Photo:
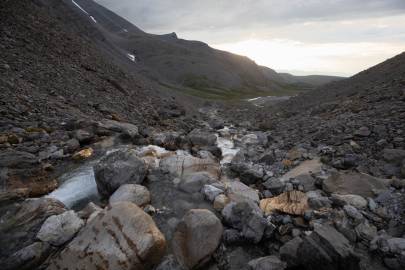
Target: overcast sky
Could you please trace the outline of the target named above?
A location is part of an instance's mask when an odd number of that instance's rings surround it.
[[[319,74],[352,75],[368,67],[372,66],[405,50],[405,0],[197,0],[96,0],[100,3],[132,22],[145,31],[156,34],[176,32],[180,38],[204,41],[213,47],[248,56],[258,63],[280,71],[287,71],[297,74]]]

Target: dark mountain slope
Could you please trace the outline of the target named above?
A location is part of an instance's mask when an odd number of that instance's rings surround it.
[[[83,16],[96,19],[92,23],[99,33],[94,35],[101,46],[115,50],[115,54],[131,59],[133,63],[124,63],[135,70],[146,74],[163,85],[171,89],[179,90],[205,97],[216,98],[278,94],[283,94],[283,90],[305,90],[316,85],[306,81],[303,89],[296,83],[302,81],[298,77],[293,81],[288,81],[280,76],[273,70],[261,67],[248,58],[222,51],[216,50],[201,42],[184,40],[177,38],[176,34],[160,35],[154,35],[145,33],[122,18],[91,0],[77,0],[75,5],[72,1],[64,0]]]

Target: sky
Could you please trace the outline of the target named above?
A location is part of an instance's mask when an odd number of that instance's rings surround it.
[[[250,57],[259,64],[281,71],[299,75],[316,74],[350,76],[405,51],[405,0],[96,0],[101,4],[127,19],[146,32],[157,34],[176,32],[179,38],[206,42],[212,47]]]

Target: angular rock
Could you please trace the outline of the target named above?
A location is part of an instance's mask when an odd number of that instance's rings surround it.
[[[138,128],[138,127],[132,124],[128,123],[120,122],[112,120],[103,120],[102,122],[98,123],[98,126],[102,128],[116,132],[121,133],[131,139],[135,139],[134,138],[139,135]]]
[[[145,162],[138,157],[134,151],[130,150],[120,150],[115,152],[114,152],[103,158],[94,166],[95,177],[98,190],[101,196],[107,197],[117,190],[122,184],[141,184],[145,178],[147,170]]]
[[[354,207],[350,205],[345,205],[343,208],[346,214],[350,217],[357,221],[359,221],[363,219],[363,215]]]
[[[109,203],[112,204],[118,202],[125,202],[123,201],[131,202],[135,204],[140,207],[144,206],[150,203],[151,199],[150,193],[148,189],[145,187],[141,185],[131,184],[126,184],[121,186],[113,193],[109,199]]]
[[[282,270],[286,269],[287,265],[288,264],[282,261],[277,257],[275,256],[269,256],[260,258],[250,261],[248,264],[250,270]]]
[[[203,266],[209,260],[211,255],[217,248],[220,242],[223,231],[223,227],[220,221],[213,213],[208,210],[202,209],[191,209],[184,217],[177,227],[172,241],[173,251],[179,263],[186,268],[190,269]]]
[[[230,200],[226,195],[222,194],[219,194],[215,199],[213,203],[213,208],[218,211],[222,211],[225,206],[230,202]]]
[[[209,174],[205,172],[198,172],[196,173],[191,174],[184,176],[181,180],[179,184],[179,188],[184,191],[188,193],[193,193],[200,192],[204,186],[218,181]]]
[[[54,215],[58,215],[66,211],[65,206],[59,201],[49,198],[41,198],[39,199],[28,199],[20,203],[17,203],[7,206],[2,213],[0,220],[0,247],[0,258],[6,257],[32,244],[36,241],[36,236],[44,221],[49,217]]]
[[[76,131],[74,135],[76,140],[77,139],[78,140],[80,144],[86,144],[90,142],[94,138],[94,134],[86,130],[81,129]]]
[[[276,178],[272,178],[263,183],[263,186],[267,189],[273,194],[277,195],[282,193],[284,191],[285,187],[285,183]]]
[[[300,259],[300,264],[305,266],[306,269],[315,270],[322,266],[322,270],[341,270],[339,269],[355,270],[359,269],[359,259],[354,255],[352,246],[348,240],[331,226],[318,224],[310,235],[305,237],[298,250],[298,256]]]
[[[303,215],[309,208],[308,203],[308,199],[305,193],[298,191],[293,191],[287,192],[276,197],[260,200],[260,207],[264,212],[266,214],[270,214],[275,211],[278,211],[294,215]]]
[[[80,144],[78,140],[74,138],[71,139],[67,141],[64,149],[66,153],[70,153],[74,152],[78,149],[80,148]]]
[[[79,231],[84,224],[84,221],[78,217],[76,213],[72,209],[71,211],[67,211],[59,215],[55,215],[50,217],[43,223],[41,228],[37,235],[38,239],[44,242],[47,242],[54,246],[60,246],[72,239],[75,234]]]
[[[214,186],[210,185],[204,185],[202,192],[207,199],[212,202],[214,201],[216,197],[224,192],[224,191]]]
[[[297,253],[300,245],[303,241],[300,237],[296,237],[286,243],[282,246],[281,247],[279,251],[280,253],[280,257],[283,261],[287,262],[288,267],[294,267],[299,265],[300,259]]]
[[[242,182],[248,185],[254,184],[257,182],[262,181],[265,173],[263,168],[261,165],[257,164],[252,164],[241,162],[234,162],[232,161],[230,166],[231,170],[238,174],[239,177]]]
[[[198,129],[196,129],[191,132],[187,136],[190,141],[192,145],[197,146],[215,146],[217,139],[217,138],[215,135],[215,134],[202,130]]]
[[[59,255],[51,260],[48,269],[53,270],[61,269],[72,270],[79,268],[91,270],[105,269],[124,270],[142,269],[149,268],[158,263],[165,252],[166,242],[163,235],[156,226],[152,218],[136,205],[129,202],[120,202],[114,204],[97,215],[91,222],[87,224],[73,240],[66,247]]]
[[[321,190],[316,190],[314,191],[310,191],[306,193],[306,194],[308,198],[308,204],[310,208],[317,210],[321,208],[330,208],[332,204],[332,202],[328,197],[324,196],[323,195]]]
[[[225,182],[225,187],[226,193],[230,199],[237,201],[238,200],[242,200],[244,199],[251,200],[258,203],[259,201],[259,196],[257,191],[253,189],[238,181],[227,181],[229,182]]]
[[[168,170],[171,173],[181,177],[192,174],[198,172],[206,172],[210,174],[216,178],[220,175],[220,170],[219,163],[213,159],[209,157],[205,158],[198,158],[186,153],[179,153],[174,156],[164,157],[160,162],[160,168]]]
[[[335,173],[327,179],[323,181],[323,190],[329,193],[336,193],[344,195],[348,194],[352,194],[359,195],[363,197],[373,197],[378,194],[382,192],[387,190],[386,185],[382,179],[379,179],[369,175],[360,173],[352,172],[345,172],[341,173]]]
[[[358,239],[365,241],[368,243],[372,240],[377,236],[377,228],[373,225],[371,224],[367,221],[366,221],[356,226],[355,230]]]
[[[344,195],[336,194],[332,194],[332,200],[336,202],[338,202],[338,204],[343,205],[348,204],[353,206],[359,209],[363,209],[366,208],[368,203],[367,200],[362,197],[358,195],[350,194]]]
[[[248,200],[237,202],[232,202],[226,205],[222,211],[222,215],[224,219],[227,224],[241,232],[241,235],[246,239],[254,243],[258,243],[262,239],[264,231],[267,225],[267,220],[263,217],[263,213],[259,207],[252,201]]]
[[[307,160],[303,162],[299,165],[285,174],[279,179],[284,182],[302,175],[310,175],[311,173],[315,174],[320,172],[322,167],[322,164],[319,159],[315,159],[311,160]]]

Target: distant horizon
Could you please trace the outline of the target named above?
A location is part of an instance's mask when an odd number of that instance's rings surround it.
[[[119,1],[109,0],[95,0],[148,33],[161,34],[176,32],[181,39],[197,40],[207,43],[212,47],[249,57],[258,64],[277,70],[297,75],[328,75],[349,77],[405,51],[405,1],[401,0],[334,0],[322,1],[292,0],[288,2],[277,0],[259,0],[255,1],[243,0],[207,0],[203,2],[183,0],[123,0]]]

